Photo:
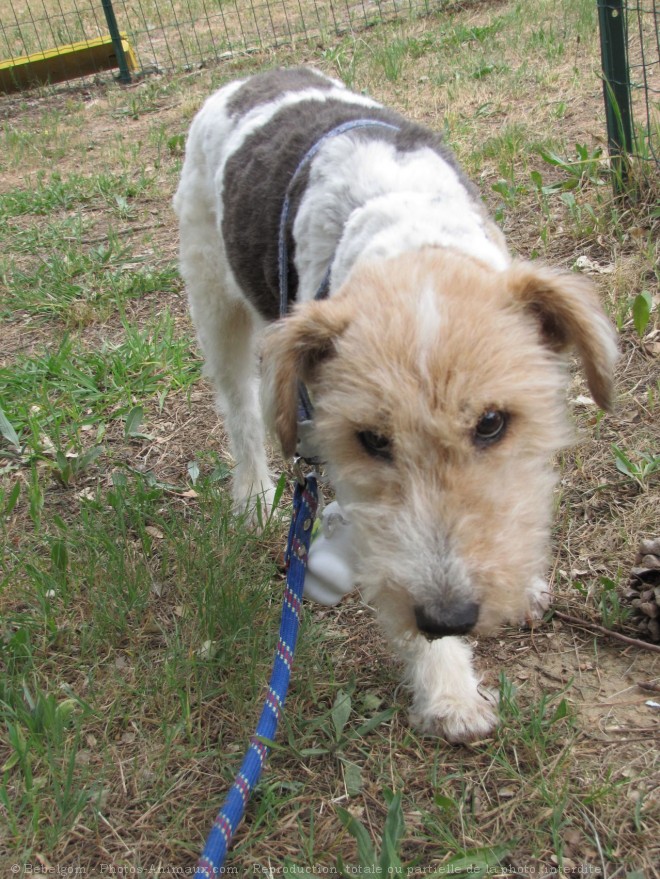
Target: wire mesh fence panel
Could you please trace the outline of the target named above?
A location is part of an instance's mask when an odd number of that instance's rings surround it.
[[[237,54],[313,40],[323,42],[335,35],[350,31],[359,32],[375,24],[440,11],[450,0],[0,0],[0,91],[30,85],[37,81],[57,81],[118,67],[125,82],[131,73],[191,69]],[[660,47],[657,0],[596,0],[600,13],[610,151],[627,152],[657,163],[660,152]],[[114,32],[111,19],[117,19]]]
[[[137,52],[144,69],[188,68],[225,57],[230,53],[275,47],[338,33],[348,29],[361,29],[376,23],[430,11],[444,5],[438,0],[362,0],[353,3],[348,0],[170,0],[164,3],[153,0],[114,0],[120,26],[134,36]]]
[[[107,27],[100,2],[89,2],[74,0],[0,0],[0,60],[47,51],[59,46],[97,37],[107,34]]]
[[[626,176],[630,157],[650,162],[657,167],[660,152],[660,58],[659,13],[656,0],[598,0],[606,116],[610,153],[620,173]]]
[[[86,0],[0,0],[0,61],[50,51],[63,44],[69,52],[72,44],[107,36],[108,30],[103,5],[111,5],[120,32],[126,35],[136,56],[138,69],[144,72],[194,68],[239,52],[271,48],[338,34],[348,30],[361,30],[374,24],[436,11],[446,4],[447,0]]]
[[[659,26],[660,12],[656,0],[639,0],[639,2],[628,2],[626,21],[628,56],[627,62],[630,86],[633,127],[632,135],[634,156],[644,159],[653,159],[657,165],[660,160],[660,35]]]

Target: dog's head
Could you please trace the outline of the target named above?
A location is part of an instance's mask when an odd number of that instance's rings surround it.
[[[376,264],[357,266],[343,287],[327,301],[303,303],[268,332],[263,349],[263,392],[266,416],[286,455],[294,454],[297,436],[297,391],[299,380],[308,385],[315,403],[315,439],[341,503],[354,527],[363,591],[398,632],[419,630],[431,636],[485,630],[526,613],[526,589],[545,567],[554,478],[550,462],[553,454],[571,439],[565,404],[567,351],[577,350],[594,401],[605,410],[611,406],[616,347],[614,333],[586,279],[522,261],[499,273],[458,254],[429,249]]]

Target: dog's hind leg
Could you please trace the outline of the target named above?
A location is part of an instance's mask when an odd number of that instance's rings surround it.
[[[211,316],[206,312],[202,319],[196,320],[199,339],[206,356],[205,372],[212,381],[217,392],[216,402],[229,437],[231,453],[236,463],[233,478],[234,509],[239,515],[246,510],[254,521],[257,505],[267,516],[273,499],[274,488],[269,475],[265,449],[265,434],[259,398],[258,360],[255,348],[255,319],[246,305],[238,300],[225,301]]]
[[[180,267],[186,286],[191,312],[205,360],[205,374],[212,380],[216,393],[216,402],[229,437],[230,451],[236,463],[233,482],[234,509],[238,513],[248,512],[254,522],[257,504],[266,516],[273,500],[274,489],[268,470],[265,448],[265,433],[259,397],[258,360],[256,348],[256,338],[261,322],[256,313],[239,291],[227,265],[222,242],[217,230],[215,214],[196,199],[178,197],[177,207],[180,217]]]

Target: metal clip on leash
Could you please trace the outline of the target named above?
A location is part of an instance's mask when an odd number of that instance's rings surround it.
[[[225,858],[234,833],[243,816],[251,793],[258,781],[270,748],[263,742],[275,740],[278,722],[285,703],[297,638],[307,560],[318,503],[318,485],[316,474],[303,475],[300,458],[293,462],[296,479],[293,503],[293,515],[289,531],[285,558],[286,578],[279,637],[268,690],[261,716],[240,769],[222,807],[215,820],[198,863],[195,876],[216,879],[221,873]]]

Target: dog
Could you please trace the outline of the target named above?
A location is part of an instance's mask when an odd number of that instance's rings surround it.
[[[233,496],[236,509],[254,509],[257,496],[266,510],[274,494],[265,449],[267,427],[287,457],[295,453],[299,437],[298,394],[302,383],[312,400],[311,435],[358,549],[357,578],[364,600],[375,609],[386,639],[403,660],[412,701],[411,720],[423,731],[459,743],[487,737],[497,723],[497,697],[480,685],[466,636],[489,633],[502,624],[542,616],[550,601],[546,570],[555,476],[550,460],[572,438],[566,411],[567,352],[577,352],[595,403],[610,408],[617,348],[613,330],[586,278],[510,257],[502,234],[439,136],[311,68],[275,69],[226,85],[208,99],[191,124],[175,206],[180,228],[180,267],[209,378],[213,381],[235,461]]]

